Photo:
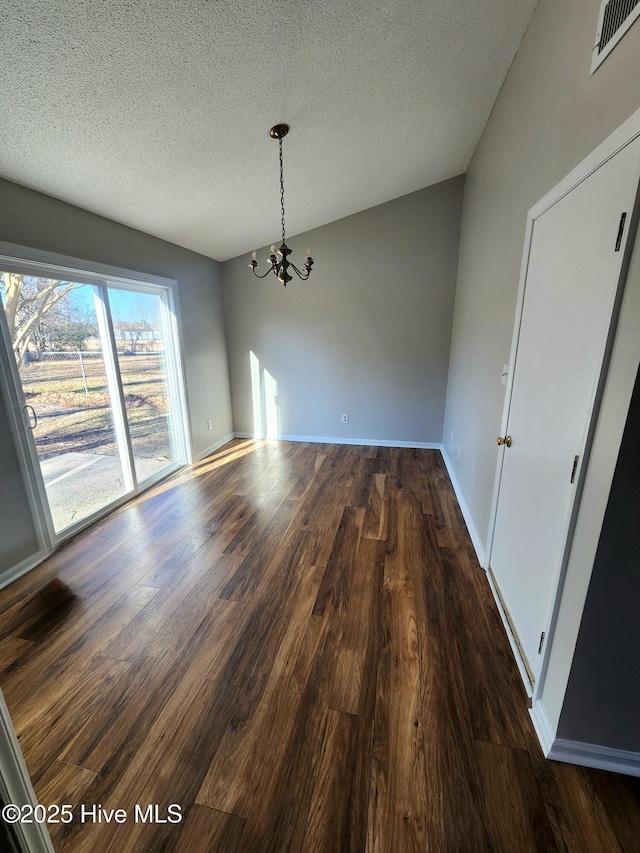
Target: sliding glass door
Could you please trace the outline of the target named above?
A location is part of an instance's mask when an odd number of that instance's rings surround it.
[[[172,374],[165,305],[160,294],[126,289],[109,287],[108,291],[111,308],[119,371],[121,379],[136,477],[139,483],[145,481],[176,461],[179,456],[174,419],[174,402],[176,395]]]
[[[137,491],[187,461],[186,424],[175,316],[170,288],[146,283],[61,276],[58,270],[36,270],[12,262],[0,268],[0,295],[4,312],[2,327],[6,353],[11,355],[16,407],[21,411],[25,438],[37,467],[45,522],[54,541],[64,538]]]

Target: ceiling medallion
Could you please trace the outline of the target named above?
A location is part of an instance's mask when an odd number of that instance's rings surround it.
[[[270,129],[270,136],[278,140],[279,146],[280,181],[282,243],[276,252],[275,244],[271,246],[269,259],[270,267],[264,274],[260,275],[256,272],[258,265],[256,258],[256,250],[252,254],[252,258],[249,265],[257,278],[265,278],[270,272],[274,273],[279,281],[286,287],[287,283],[293,279],[288,270],[292,269],[301,280],[308,280],[314,262],[311,256],[311,250],[307,248],[303,273],[287,258],[293,253],[285,243],[285,218],[284,195],[283,166],[282,141],[289,131],[289,126],[285,124],[278,124]],[[277,255],[281,255],[281,260],[278,260]]]

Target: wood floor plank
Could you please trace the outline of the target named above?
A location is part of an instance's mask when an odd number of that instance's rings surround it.
[[[34,784],[46,772],[51,764],[59,755],[80,726],[89,718],[104,696],[110,692],[129,667],[127,663],[106,658],[78,672],[75,680],[65,692],[40,706],[39,712],[30,716],[30,725],[16,726],[22,752]]]
[[[272,498],[254,502],[254,508],[250,515],[245,519],[243,524],[224,550],[225,553],[241,556],[246,556],[257,541],[271,534],[274,540],[283,537],[299,507],[296,503],[285,500],[278,503]]]
[[[47,807],[54,805],[61,806],[65,804],[72,806],[73,820],[79,820],[80,810],[86,790],[95,779],[96,773],[59,760],[55,760],[40,778],[34,787],[38,802]],[[47,828],[56,850],[58,837],[63,833],[66,823],[62,821],[58,814],[56,823],[47,822]]]
[[[396,456],[396,462],[394,478],[394,492],[411,507],[412,511],[422,513],[427,502],[427,509],[430,509],[430,493],[426,485],[425,456],[435,455],[435,451],[422,451],[415,449],[402,449]]]
[[[383,627],[378,672],[367,846],[369,853],[394,853],[399,850],[424,850],[426,845],[427,783],[425,765],[424,738],[420,705],[420,668],[414,597],[410,583],[388,578],[383,587],[382,621]]]
[[[411,581],[415,595],[418,632],[438,631],[443,635],[447,633],[450,627],[446,610],[443,586],[443,572],[437,540],[434,534],[432,522],[429,516],[416,512],[404,513],[403,542],[398,554],[402,560],[400,574]],[[387,565],[387,571],[390,575],[394,570],[393,563],[391,569]]]
[[[327,622],[312,615],[289,678],[284,675],[274,686],[271,703],[262,703],[254,717],[242,731],[239,740],[228,730],[198,795],[197,801],[216,802],[220,809],[224,804],[228,811],[244,816],[250,815],[254,818],[268,810],[267,805],[277,801],[276,783],[287,752],[289,742],[313,664],[319,652],[324,646],[330,626]],[[286,785],[293,785],[296,780],[290,779]]]
[[[167,848],[167,852],[183,853],[183,851],[212,851],[212,853],[240,853],[241,849],[240,844],[245,822],[242,818],[211,809],[196,803],[189,810],[181,830],[175,839],[175,843],[171,848]]]
[[[30,649],[34,647],[34,642],[17,637],[7,636],[0,642],[0,672],[4,671]]]
[[[363,527],[363,538],[386,539],[388,518],[388,500],[387,475],[383,473],[373,473],[369,493],[367,499],[365,517]]]
[[[35,594],[27,598],[25,602],[15,609],[10,618],[8,614],[4,614],[2,621],[4,630],[7,635],[12,635],[34,643],[55,631],[79,603],[78,598],[68,586],[57,579],[53,579]]]
[[[328,714],[326,700],[337,655],[337,648],[343,627],[342,620],[331,620],[325,641],[316,656],[296,714],[293,726],[284,749],[283,758],[276,777],[250,811],[242,838],[244,849],[274,853],[281,850],[301,850],[312,796],[315,773],[319,758]]]
[[[310,488],[315,481],[323,463],[327,457],[327,453],[319,453],[314,456],[309,454],[308,459],[303,461],[300,473],[287,495],[288,500],[302,501],[306,496]]]
[[[386,545],[385,578],[392,578],[412,582],[412,567],[409,561],[411,550],[413,522],[413,510],[410,503],[404,496],[393,489],[392,482],[388,508],[388,527]]]
[[[390,502],[389,531],[386,542],[385,577],[405,580],[413,584],[418,612],[418,631],[424,631],[429,621],[444,621],[445,615],[441,603],[441,596],[434,594],[433,584],[441,588],[441,567],[439,561],[439,551],[430,518],[412,508],[409,502],[395,494]]]
[[[351,506],[367,508],[375,471],[375,458],[365,456],[361,457],[358,464],[353,479],[350,501]]]
[[[424,733],[427,791],[426,822],[426,850],[431,851],[455,851],[467,849],[475,851],[492,851],[492,844],[486,826],[482,788],[463,686],[456,665],[459,661],[448,658],[451,647],[443,642],[436,632],[419,634],[421,677],[421,710]]]
[[[514,850],[534,853],[551,852],[557,850],[552,831],[527,753],[523,751],[478,741],[476,747],[484,800],[493,849],[499,853],[510,853]],[[613,849],[592,847],[584,849]]]
[[[354,458],[344,445],[334,449],[328,456],[315,480],[301,504],[294,526],[300,529],[326,531],[333,534],[337,530],[345,506],[349,505],[353,479]]]
[[[293,519],[291,510],[295,503],[286,501],[281,513],[273,518],[273,526],[269,529],[260,531],[261,535],[256,535],[253,543],[236,570],[220,590],[220,597],[245,602],[250,601],[258,589],[264,586],[264,577],[274,570],[274,564],[285,571],[284,566],[303,562],[309,565],[319,565],[314,560],[319,554],[319,546],[314,551],[309,547],[310,537],[307,533],[295,529],[288,533]]]
[[[392,448],[383,446],[381,446],[376,449],[375,458],[376,462],[375,469],[375,473],[384,474],[390,477],[395,470],[395,467],[392,471]]]
[[[373,721],[362,717],[333,711],[329,711],[320,752],[320,756],[302,849],[306,853],[335,853],[340,850],[346,853],[359,853],[364,850],[366,843]]]
[[[525,695],[503,628],[501,633],[491,632],[481,601],[474,592],[474,585],[470,579],[472,570],[466,549],[451,549],[441,548],[439,553],[443,571],[448,617],[456,627],[456,641],[460,654],[460,661],[475,739],[526,750],[525,727],[529,726]]]
[[[209,562],[202,561],[198,569],[191,572],[185,572],[179,584],[169,586],[159,591],[136,616],[125,625],[105,648],[104,653],[113,657],[133,662],[149,656],[159,647],[161,654],[169,644],[168,623],[182,627],[185,618],[194,612],[193,608],[201,605],[204,597],[214,598],[230,575],[237,569],[240,559],[232,555],[219,554]]]
[[[357,554],[353,575],[352,588],[347,606],[345,624],[339,648],[338,657],[329,703],[331,708],[338,711],[370,717],[374,717],[376,701],[376,686],[381,630],[382,589],[384,580],[385,542],[374,540],[363,540]]]
[[[207,671],[200,661],[203,652],[209,659],[217,653],[216,638],[223,634],[231,618],[237,622],[239,604],[216,599],[206,610],[205,616],[194,623],[181,617],[182,635],[175,636],[170,648],[161,649],[159,655],[150,655],[133,665],[102,705],[80,729],[61,755],[63,759],[97,771],[101,770],[110,762],[125,764],[134,752],[140,740],[144,740],[148,728],[174,699],[184,678],[191,674],[190,669],[196,662],[195,675],[201,684],[206,680]]]
[[[227,600],[236,601],[236,595],[244,607],[243,598],[254,596],[256,600],[246,603],[245,624],[248,628],[241,637],[237,631],[231,631],[225,641],[218,644],[219,651],[206,676],[213,681],[218,677],[233,678],[232,670],[239,674],[239,661],[244,659],[242,672],[249,672],[259,654],[265,633],[269,634],[271,623],[275,624],[280,640],[286,625],[285,606],[296,600],[300,584],[313,583],[317,569],[305,559],[309,555],[308,534],[294,530],[287,535],[267,566],[255,565],[251,556],[245,558],[229,583],[221,590],[221,596],[234,595]],[[278,601],[278,589],[286,592],[286,600]]]
[[[58,805],[63,803],[74,804],[79,803],[84,791],[95,778],[96,773],[60,760],[55,760],[50,766],[47,771],[38,781],[34,787],[39,803],[46,804],[54,803]]]
[[[60,549],[41,565],[0,592],[0,682],[40,798],[129,810],[135,804],[180,805],[184,820],[177,824],[78,822],[53,828],[55,849],[75,853],[255,851],[352,850],[375,852],[505,850],[634,851],[640,834],[640,784],[638,780],[545,760],[527,712],[525,692],[486,576],[480,568],[441,455],[436,450],[237,440],[205,459],[176,473]]]
[[[266,780],[272,780],[278,771],[301,698],[308,680],[312,664],[320,648],[324,646],[329,623],[309,616],[320,576],[301,593],[301,604],[297,616],[290,624],[274,662],[264,689],[255,680],[242,688],[236,709],[197,796],[197,802],[245,817],[249,814],[251,807],[262,795]]]
[[[199,787],[232,713],[236,698],[236,690],[187,678],[184,688],[175,694],[150,728],[144,740],[126,763],[119,758],[105,765],[85,792],[84,799],[87,804],[111,803],[133,815],[136,803],[146,809],[148,805],[158,805],[160,815],[166,815],[170,805],[177,804],[185,811],[194,800]],[[156,850],[173,843],[180,833],[180,823],[128,822],[116,826],[100,823],[70,824],[62,834],[58,849],[96,853],[114,848],[120,851]]]
[[[67,655],[80,657],[80,650],[83,657],[87,658],[95,655],[119,657],[111,654],[109,650],[115,638],[138,618],[140,613],[145,611],[158,595],[158,589],[137,584],[127,592],[84,632],[78,643],[67,650]]]
[[[124,596],[136,586],[136,578],[125,572],[110,583],[100,585],[92,595],[73,592],[79,603],[68,612],[64,621],[57,629],[15,661],[2,675],[2,688],[9,706],[15,705],[20,708],[24,704],[21,697],[26,693],[34,693],[42,689],[43,685],[60,681],[62,673],[77,661],[84,661],[104,642],[99,623],[108,612],[115,613],[125,600]]]
[[[624,851],[632,851],[638,842],[638,836],[637,816],[640,811],[640,777],[631,777],[609,772],[584,768],[583,773],[589,777],[586,787],[592,791],[602,805],[606,820],[612,828],[620,848]],[[580,780],[581,785],[585,784]]]
[[[360,545],[365,509],[346,506],[336,535],[313,611],[314,615],[330,618],[345,618],[353,582],[354,567]]]
[[[231,495],[228,501],[207,512],[200,508],[200,514],[194,518],[190,517],[186,523],[177,521],[178,528],[184,532],[172,548],[164,552],[154,560],[153,567],[142,579],[143,583],[161,588],[169,588],[185,579],[190,570],[197,573],[203,562],[211,562],[217,555],[221,555],[237,533],[244,525],[251,512],[251,503],[245,496]]]
[[[605,811],[603,804],[594,787],[592,772],[585,768],[553,762],[551,768],[560,798],[565,836],[573,841],[567,845],[569,849],[582,850],[601,850],[613,853],[619,853],[623,851]],[[640,835],[636,833],[635,844]]]
[[[237,637],[230,654],[217,658],[209,672],[209,677],[241,686],[253,677],[264,687],[268,678],[269,669],[282,642],[303,585],[311,583],[314,588],[318,569],[300,563],[291,555],[287,555],[287,570],[278,563],[279,571],[269,575],[265,584],[269,594],[253,605],[248,606],[243,632]]]
[[[465,523],[459,508],[457,500],[445,472],[441,470],[434,484],[435,488],[431,489],[434,522],[437,532],[437,540],[440,547],[454,549],[459,548],[461,541],[467,539],[468,535]]]

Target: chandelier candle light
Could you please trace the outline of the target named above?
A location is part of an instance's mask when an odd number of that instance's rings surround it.
[[[253,251],[250,266],[255,276],[259,278],[265,278],[269,272],[273,272],[277,278],[285,287],[292,278],[288,271],[292,268],[301,280],[308,280],[314,262],[311,256],[311,250],[307,248],[303,273],[287,258],[293,253],[285,243],[285,219],[284,196],[283,167],[282,141],[289,131],[289,126],[285,124],[278,124],[270,129],[270,136],[279,141],[280,183],[282,238],[282,245],[277,249],[277,254],[281,256],[281,260],[277,259],[275,244],[271,246],[269,259],[270,267],[262,276],[256,272],[258,265],[256,258],[256,251]]]

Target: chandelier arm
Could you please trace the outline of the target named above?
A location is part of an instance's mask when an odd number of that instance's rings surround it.
[[[301,272],[292,261],[291,263],[290,261],[289,265],[296,273],[301,280],[307,280],[309,277],[310,271],[307,271],[306,275],[302,273]]]
[[[274,272],[278,273],[277,272],[274,267],[270,267],[263,275],[260,275],[256,273],[255,268],[253,268],[253,272],[256,277],[260,279],[262,279],[266,277],[269,273]]]

